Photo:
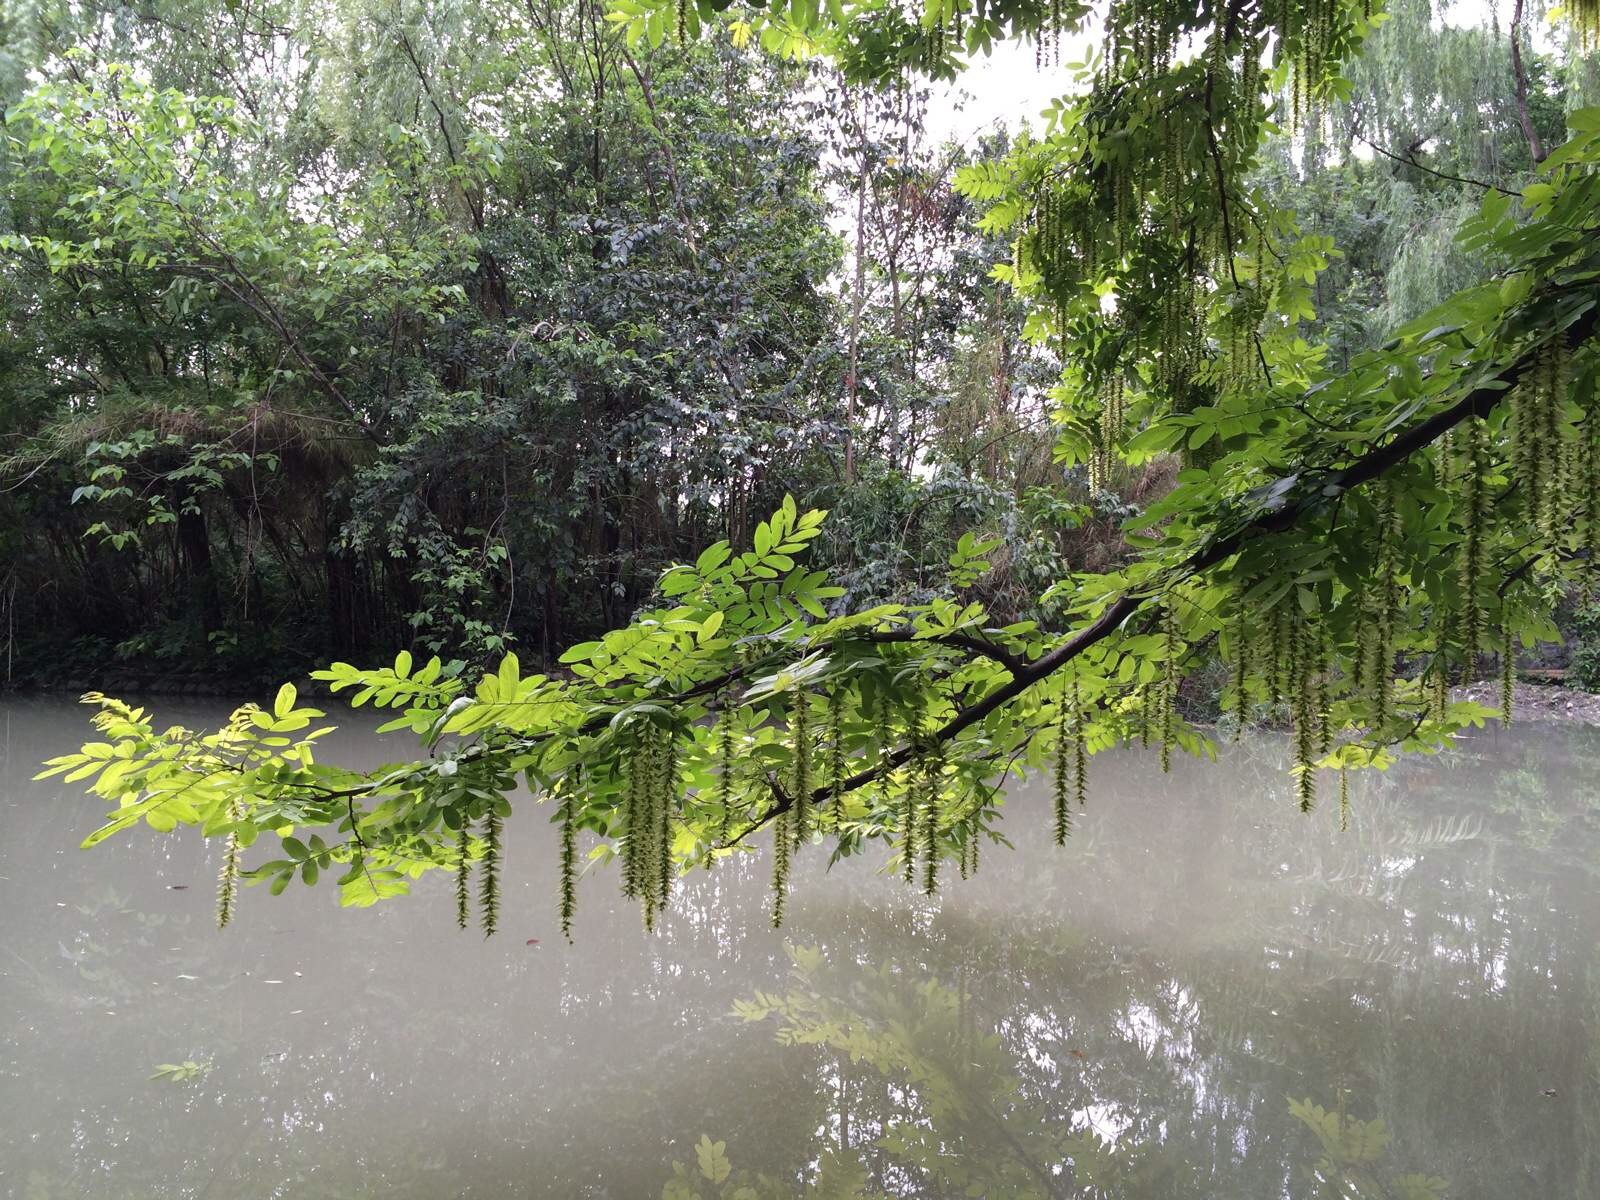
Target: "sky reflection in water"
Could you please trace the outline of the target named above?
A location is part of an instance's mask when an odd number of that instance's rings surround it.
[[[1399,1198],[1600,1196],[1600,732],[1550,726],[1484,734],[1456,753],[1354,785],[1351,831],[1340,835],[1333,804],[1304,819],[1294,808],[1273,738],[1228,749],[1220,766],[1180,762],[1169,778],[1133,755],[1096,760],[1090,801],[1065,852],[1050,846],[1044,793],[1022,788],[1007,807],[1016,853],[986,846],[980,875],[929,901],[877,873],[877,854],[824,871],[825,853],[803,854],[785,931],[767,928],[766,867],[756,858],[683,880],[662,933],[646,938],[607,870],[582,881],[576,948],[555,930],[554,831],[525,809],[512,823],[501,936],[456,932],[448,878],[428,880],[413,900],[342,912],[331,889],[245,890],[235,927],[220,935],[210,924],[214,864],[194,837],[142,835],[84,853],[74,847],[102,814],[70,785],[27,782],[38,761],[82,741],[82,711],[57,701],[5,701],[0,716],[0,1197],[506,1197],[795,1197],[818,1178],[841,1195],[957,1197],[1338,1195]],[[380,758],[372,739],[349,732],[339,752]],[[219,714],[166,704],[161,718],[199,723]],[[191,1080],[149,1079],[161,1064],[197,1064]]]

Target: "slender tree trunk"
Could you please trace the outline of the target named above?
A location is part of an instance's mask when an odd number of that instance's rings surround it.
[[[208,525],[202,511],[187,511],[180,507],[177,523],[177,531],[189,584],[190,614],[199,620],[202,634],[209,635],[222,625],[220,596],[213,568]]]
[[[1508,33],[1514,78],[1514,89],[1519,122],[1529,147],[1531,158],[1534,164],[1542,163],[1546,156],[1545,149],[1528,107],[1528,79],[1520,47],[1520,34],[1523,23],[1524,0],[1515,0]]]
[[[854,438],[857,415],[859,387],[859,347],[865,275],[865,207],[869,173],[868,158],[863,118],[858,124],[860,167],[858,178],[855,257],[851,315],[848,339],[848,373],[846,383],[846,406],[844,440],[844,480],[847,485],[855,482],[855,449]]]

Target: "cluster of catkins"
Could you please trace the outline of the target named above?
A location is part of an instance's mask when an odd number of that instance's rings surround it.
[[[1059,66],[1061,37],[1064,25],[1062,11],[1061,0],[1045,0],[1048,7],[1035,37],[1036,66],[1041,68],[1047,64]]]
[[[219,874],[216,918],[218,929],[225,929],[230,923],[234,912],[241,869],[241,845],[237,832],[231,829],[225,839],[223,861]],[[244,818],[243,804],[236,800],[229,804],[229,820],[236,823]]]
[[[1103,56],[1103,69],[1109,77],[1127,61],[1138,75],[1147,76],[1166,71],[1171,64],[1178,45],[1179,32],[1177,14],[1179,10],[1193,7],[1170,0],[1113,0],[1105,21]]]
[[[1504,474],[1521,493],[1535,541],[1520,550],[1547,557],[1600,550],[1600,395],[1579,403],[1570,396],[1570,357],[1559,339],[1535,353],[1512,393],[1502,425],[1511,439],[1505,462],[1497,464],[1492,420],[1473,416],[1440,445],[1434,457],[1438,486],[1454,500],[1456,600],[1431,616],[1432,649],[1399,644],[1397,622],[1412,589],[1403,554],[1405,532],[1393,483],[1373,484],[1373,557],[1362,584],[1341,602],[1345,644],[1337,657],[1334,615],[1299,603],[1291,590],[1262,611],[1252,599],[1263,579],[1241,580],[1221,636],[1231,675],[1230,697],[1242,728],[1256,703],[1287,711],[1292,723],[1293,776],[1300,807],[1309,811],[1316,800],[1317,764],[1334,746],[1333,708],[1336,697],[1357,702],[1358,723],[1378,739],[1395,736],[1397,724],[1445,715],[1451,683],[1476,671],[1487,654],[1498,656],[1505,718],[1510,719],[1516,655],[1509,602],[1492,584],[1507,562],[1491,562],[1489,526],[1495,510],[1512,492],[1498,487]],[[881,694],[873,708],[879,810],[894,812],[903,878],[935,893],[942,850],[952,844],[963,879],[977,870],[979,806],[951,804],[945,750],[926,714],[899,715]],[[1086,705],[1076,668],[1064,677],[1054,703],[1054,839],[1064,843],[1087,796],[1087,736],[1092,710],[1144,744],[1158,742],[1164,771],[1178,742],[1178,691],[1189,647],[1179,626],[1180,606],[1193,603],[1180,584],[1166,591],[1155,616],[1162,670],[1115,704]],[[769,817],[774,828],[771,917],[781,925],[794,856],[816,831],[837,831],[852,763],[844,731],[846,705],[869,702],[840,685],[817,707],[808,691],[797,692],[788,712],[789,772]],[[623,754],[626,783],[621,841],[624,893],[642,903],[646,928],[652,928],[671,894],[674,826],[683,803],[676,735],[647,725]],[[478,903],[484,932],[494,932],[498,898],[500,817],[492,808],[484,815],[478,847],[465,819],[459,832],[458,919],[466,926],[471,908],[467,868],[475,849],[481,862]],[[724,845],[735,832],[740,735],[733,698],[720,702],[715,730],[716,780],[708,809]],[[575,811],[583,785],[579,776],[561,794],[561,917],[563,933],[570,933],[574,905]],[[219,896],[219,924],[230,916],[239,871],[237,842],[229,839]],[[1338,790],[1341,828],[1348,824],[1349,784],[1341,769]],[[1410,666],[1421,676],[1399,696],[1397,681]],[[1113,414],[1123,402],[1119,391],[1104,398]],[[825,707],[819,731],[814,708]]]
[[[636,736],[627,753],[624,810],[625,834],[622,841],[624,896],[640,902],[646,929],[651,929],[670,898],[674,872],[672,846],[677,810],[681,802],[681,778],[676,734],[648,724]]]
[[[1336,54],[1336,42],[1343,34],[1343,5],[1340,0],[1276,0],[1273,20],[1281,45],[1286,48],[1290,68],[1291,118],[1294,129],[1317,121],[1320,84]]]
[[[1082,699],[1078,677],[1075,671],[1058,698],[1056,753],[1053,772],[1054,836],[1057,845],[1064,845],[1071,831],[1073,800],[1082,808],[1087,802],[1087,750],[1085,738],[1087,715]]]
[[[771,917],[774,928],[782,925],[793,856],[816,830],[836,830],[839,826],[843,786],[849,767],[843,722],[847,694],[841,686],[833,691],[827,700],[826,725],[822,735],[827,775],[827,803],[819,814],[812,803],[819,790],[815,778],[816,739],[811,722],[811,696],[805,691],[798,692],[790,710],[788,730],[791,742],[791,773],[787,783],[789,801],[775,817]]]
[[[478,885],[477,907],[480,926],[486,936],[492,936],[498,928],[499,902],[499,881],[502,851],[503,820],[496,806],[491,803],[482,820],[479,842]],[[464,930],[472,920],[471,869],[473,857],[473,837],[470,822],[463,813],[457,835],[457,867],[455,894],[457,925]]]

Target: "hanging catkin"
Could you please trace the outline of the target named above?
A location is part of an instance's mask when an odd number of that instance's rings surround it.
[[[630,899],[640,899],[642,892],[640,885],[647,853],[645,827],[647,823],[646,784],[646,763],[643,742],[636,740],[628,749],[626,763],[626,789],[624,803],[625,832],[622,842],[623,870],[623,896]]]
[[[1318,723],[1317,754],[1326,754],[1332,745],[1332,666],[1333,656],[1330,632],[1326,621],[1320,619],[1317,623],[1316,649],[1317,653],[1315,689],[1316,718]]]
[[[828,760],[827,764],[829,797],[826,827],[835,831],[840,828],[844,793],[843,785],[847,775],[847,763],[844,728],[845,693],[842,685],[836,687],[829,697],[828,714]]]
[[[458,928],[465,930],[469,925],[471,914],[470,881],[469,869],[470,825],[464,812],[459,816],[460,824],[457,841],[457,867],[455,887],[456,913]]]
[[[718,732],[719,769],[717,782],[718,822],[718,842],[726,843],[731,833],[736,755],[734,721],[731,705],[725,700],[719,713]]]
[[[773,824],[774,835],[771,916],[772,928],[782,927],[789,880],[792,837],[790,826],[791,813],[787,809],[779,813]]]
[[[674,822],[680,799],[680,773],[679,750],[676,732],[668,730],[662,736],[659,774],[657,779],[658,799],[656,810],[658,829],[655,851],[656,855],[656,906],[658,910],[664,910],[670,899],[675,868],[673,852]]]
[[[1464,434],[1465,441],[1463,495],[1462,501],[1465,529],[1460,566],[1462,655],[1470,678],[1476,666],[1482,638],[1482,614],[1481,595],[1483,572],[1485,530],[1488,520],[1487,486],[1484,479],[1487,468],[1483,422],[1475,418],[1468,421]]]
[[[1564,344],[1558,339],[1546,349],[1546,374],[1540,408],[1540,418],[1543,423],[1541,438],[1545,483],[1538,525],[1549,547],[1554,548],[1562,536],[1569,494],[1561,469],[1565,461],[1567,358]]]
[[[497,931],[499,910],[499,873],[501,857],[501,817],[496,804],[491,802],[485,815],[483,831],[484,848],[479,879],[479,899],[480,921],[485,937],[491,936]]]
[[[900,800],[900,842],[903,859],[902,869],[905,882],[910,885],[915,879],[917,856],[918,809],[923,765],[923,751],[919,732],[912,729],[912,754],[908,776],[905,780]]]
[[[1086,714],[1082,700],[1079,679],[1075,670],[1072,677],[1073,723],[1073,747],[1074,751],[1073,774],[1073,785],[1074,797],[1079,808],[1086,807],[1087,791],[1087,767]]]
[[[1058,711],[1053,779],[1054,822],[1054,838],[1058,846],[1064,845],[1070,832],[1071,818],[1069,783],[1069,770],[1073,755],[1072,744],[1071,712],[1064,684],[1056,699]]]
[[[1285,618],[1282,603],[1273,608],[1268,625],[1269,634],[1268,657],[1265,669],[1269,705],[1275,713],[1282,701],[1283,695],[1283,681],[1282,664],[1285,652]]]
[[[1503,725],[1509,726],[1513,719],[1516,672],[1516,651],[1513,627],[1508,613],[1503,615],[1500,634],[1499,659],[1501,703],[1501,718]]]
[[[939,843],[943,801],[943,756],[930,734],[930,748],[924,760],[922,778],[921,827],[921,849],[923,869],[923,892],[931,896],[937,891],[940,850]]]
[[[225,839],[223,859],[219,874],[216,914],[217,928],[225,930],[231,921],[235,907],[241,863],[241,843],[236,829],[230,829]],[[244,809],[240,800],[229,801],[228,810],[229,822],[236,824],[244,819]]]
[[[875,707],[875,737],[878,759],[877,799],[880,809],[889,810],[893,800],[893,780],[894,772],[891,758],[894,742],[894,734],[889,701],[886,694],[879,693]]]
[[[812,751],[809,723],[809,692],[796,691],[791,713],[791,737],[792,777],[790,782],[793,800],[792,817],[792,836],[797,847],[810,837],[811,829],[812,799],[813,786],[811,757]]]
[[[1241,595],[1236,615],[1234,633],[1234,667],[1233,678],[1236,721],[1235,739],[1241,736],[1250,716],[1249,681],[1251,667],[1250,656],[1250,632],[1248,626],[1246,610]]]
[[[1315,751],[1317,717],[1313,679],[1315,662],[1308,619],[1296,606],[1293,612],[1290,647],[1291,709],[1294,730],[1295,760],[1293,771],[1296,781],[1301,812],[1310,812],[1314,806],[1316,782]]]
[[[1402,531],[1398,516],[1390,493],[1385,489],[1378,509],[1379,577],[1373,616],[1373,660],[1368,678],[1374,715],[1373,728],[1381,732],[1387,724],[1393,710],[1394,619],[1401,600],[1399,593],[1396,543]]]
[[[1586,549],[1591,563],[1600,563],[1600,373],[1596,374],[1590,385],[1585,413],[1579,430],[1580,442],[1580,472],[1579,487],[1584,495],[1584,535],[1582,544]]]
[[[561,933],[570,944],[573,940],[572,931],[576,908],[576,820],[575,813],[576,795],[570,783],[562,796],[559,874],[559,916]]]
[[[1160,699],[1160,752],[1161,768],[1164,773],[1170,771],[1172,751],[1177,741],[1177,721],[1176,708],[1179,674],[1179,650],[1174,599],[1169,597],[1163,607],[1163,635],[1164,657]]]
[[[970,878],[976,875],[979,867],[979,841],[982,831],[982,826],[979,814],[975,813],[972,818],[971,824],[965,844],[965,869],[966,877]]]

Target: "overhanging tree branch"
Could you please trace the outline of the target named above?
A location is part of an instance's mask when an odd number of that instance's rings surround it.
[[[1377,479],[1470,418],[1487,416],[1532,367],[1548,343],[1558,337],[1582,343],[1593,337],[1600,322],[1600,295],[1596,295],[1569,326],[1549,331],[1498,370],[1480,376],[1468,392],[1450,406],[1414,424],[1346,466],[1304,482],[1276,503],[1233,530],[1206,543],[1173,571],[1165,585],[1142,594],[1126,593],[1113,600],[1095,620],[1051,651],[1012,673],[1011,679],[969,707],[962,709],[930,736],[938,743],[948,742],[1013,701],[1122,628],[1128,619],[1172,588],[1235,556],[1252,540],[1289,531],[1310,514],[1318,512],[1356,488]],[[811,800],[816,807],[873,782],[911,760],[916,748],[906,743],[882,758],[878,763],[835,783],[813,789]],[[741,839],[789,809],[792,799],[775,788],[775,804],[738,835]]]

